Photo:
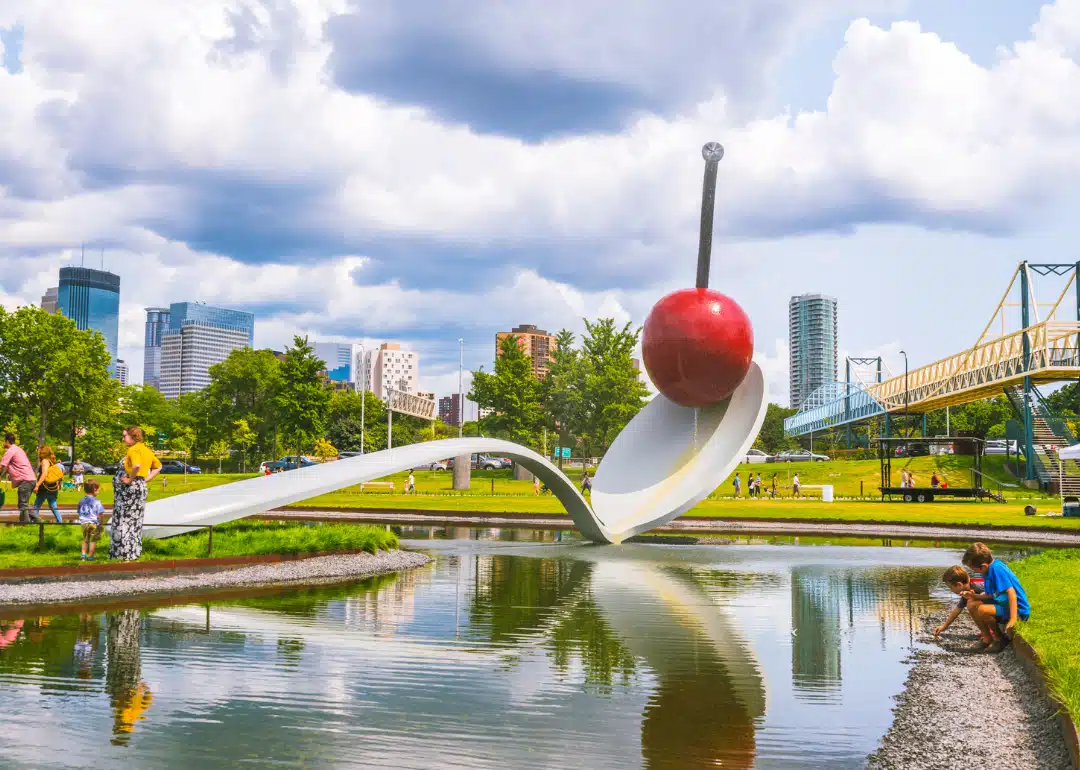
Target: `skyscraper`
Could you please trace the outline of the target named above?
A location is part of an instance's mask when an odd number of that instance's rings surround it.
[[[838,374],[838,307],[836,299],[820,294],[806,294],[790,298],[789,307],[789,327],[790,405],[797,409],[819,387],[836,381]]]
[[[350,343],[328,342],[317,342],[314,346],[314,351],[317,357],[321,358],[326,364],[327,373],[329,380],[337,382],[348,382],[355,383],[358,375],[353,371],[354,361],[354,345]]]
[[[500,356],[501,344],[503,339],[511,335],[517,337],[519,345],[525,353],[531,359],[534,375],[539,379],[546,377],[548,370],[548,365],[557,346],[556,337],[532,324],[524,324],[514,328],[509,332],[501,332],[496,334],[496,359]]]
[[[144,349],[144,364],[143,383],[156,389],[160,390],[161,354],[162,339],[169,326],[170,312],[168,308],[146,308],[146,315]]]
[[[120,383],[122,385],[127,385],[129,377],[129,368],[123,359],[118,359],[115,363],[115,373],[116,378]]]
[[[115,364],[117,357],[120,277],[107,271],[81,267],[62,267],[59,272],[59,286],[57,292],[57,307],[63,315],[75,321],[78,329],[85,330],[90,329],[101,333],[110,356],[109,373],[115,375]]]
[[[170,304],[168,329],[161,339],[160,389],[167,398],[176,398],[184,394],[199,391],[210,384],[209,367],[225,360],[232,351],[253,345],[254,317],[251,313],[209,306],[201,303],[182,302]]]
[[[51,314],[53,314],[57,311],[58,295],[58,287],[52,287],[47,289],[44,295],[42,296],[40,305],[42,309]]]
[[[373,392],[378,399],[386,399],[388,389],[400,390],[416,395],[419,376],[419,367],[418,354],[412,351],[402,350],[399,343],[382,343],[377,350],[365,352],[362,371],[358,373],[360,385]]]

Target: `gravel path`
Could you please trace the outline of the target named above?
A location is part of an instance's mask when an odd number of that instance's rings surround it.
[[[79,581],[63,581],[0,585],[0,604],[42,604],[58,602],[70,602],[107,597],[121,597],[160,593],[171,594],[228,587],[302,583],[330,582],[420,567],[431,561],[431,557],[417,552],[394,550],[376,555],[366,554],[334,555],[273,564],[262,564],[220,571],[161,577],[136,577]]]
[[[911,658],[915,662],[894,712],[894,720],[879,749],[869,757],[868,770],[954,770],[959,767],[984,767],[1005,770],[1066,770],[1073,765],[1056,716],[1057,708],[1028,675],[1011,646],[998,655],[966,652],[976,639],[975,627],[966,615],[961,617],[930,650],[916,650]],[[945,611],[927,617],[918,641],[934,643],[930,630],[945,619]]]

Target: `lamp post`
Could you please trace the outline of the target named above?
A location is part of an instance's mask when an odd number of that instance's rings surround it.
[[[459,400],[458,404],[459,416],[459,439],[463,436],[464,409],[463,388],[463,338],[459,338]]]
[[[902,350],[899,352],[904,356],[905,360],[905,415],[909,409],[909,396],[908,373],[909,373],[908,366],[908,354]]]
[[[360,454],[364,455],[365,431],[365,409],[367,386],[366,353],[364,345],[360,343],[359,347],[360,351],[360,360],[361,380],[362,384],[361,389],[361,447]]]

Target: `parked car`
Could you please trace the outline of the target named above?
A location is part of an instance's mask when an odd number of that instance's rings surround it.
[[[359,451],[341,451],[336,459],[346,459],[363,455],[363,453]]]
[[[449,469],[448,461],[435,461],[430,464],[429,470],[434,471],[444,471]]]
[[[197,466],[191,465],[179,460],[162,460],[162,466],[161,473],[168,474],[181,474],[185,473],[193,474],[197,474],[201,473],[201,469]]]
[[[1019,453],[1019,445],[1017,441],[995,440],[990,440],[986,442],[983,452],[984,455],[1003,455],[1007,453],[1007,448],[1009,453]]]
[[[757,449],[750,449],[747,453],[744,462],[749,464],[766,463],[776,461],[774,456]]]
[[[775,459],[776,462],[805,462],[812,461],[817,462],[830,460],[829,456],[813,453],[807,450],[788,450],[781,453]]]
[[[76,461],[82,466],[84,475],[102,475],[106,474],[105,468],[99,467],[85,461]],[[71,473],[72,461],[62,461],[60,464],[64,469],[67,474]]]
[[[504,467],[502,460],[500,459],[474,453],[471,457],[471,465],[472,469],[491,470],[498,470]],[[451,458],[448,464],[448,468],[452,468],[454,463],[454,458]]]
[[[282,470],[287,471],[305,467],[309,467],[319,464],[308,456],[287,456],[275,461],[264,462],[260,464],[259,472],[265,474],[267,469],[272,473]]]
[[[930,453],[929,445],[919,442],[913,442],[911,443],[898,445],[895,450],[896,457],[905,457],[928,456]]]

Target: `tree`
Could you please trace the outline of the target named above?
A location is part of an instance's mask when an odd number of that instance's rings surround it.
[[[326,363],[316,356],[306,337],[295,336],[292,347],[285,350],[285,362],[281,365],[281,385],[275,400],[279,413],[280,424],[287,441],[295,448],[295,454],[300,455],[303,447],[312,444],[316,438],[322,437],[330,404],[331,392],[321,372],[325,371]]]
[[[644,406],[648,390],[634,365],[632,355],[639,339],[640,329],[634,330],[628,322],[621,329],[616,327],[613,319],[607,318],[591,323],[585,319],[586,333],[582,344],[581,359],[578,368],[581,372],[580,378],[583,437],[588,451],[590,444],[605,451],[621,430]]]
[[[277,397],[281,386],[282,364],[271,351],[242,348],[231,352],[224,361],[209,368],[210,384],[202,394],[210,422],[219,426],[235,425],[236,421],[244,419],[257,436],[252,443],[277,453],[274,438],[278,423]]]
[[[222,474],[222,461],[230,455],[230,449],[228,443],[223,439],[218,439],[210,444],[207,450],[207,458],[218,460],[218,473]]]
[[[182,455],[186,455],[190,461],[190,455],[195,443],[195,431],[189,426],[180,425],[174,428],[172,437],[168,441],[169,449]],[[186,475],[186,464],[185,466],[185,477]]]
[[[579,351],[574,347],[575,335],[564,328],[556,334],[556,346],[549,364],[548,374],[541,384],[541,398],[543,403],[547,426],[557,432],[559,446],[571,446],[573,437],[582,427],[584,374]]]
[[[95,396],[105,387],[108,380],[109,355],[100,332],[78,330],[74,321],[59,314],[50,314],[37,307],[22,307],[13,312],[0,315],[0,387],[3,392],[3,402],[14,411],[20,412],[36,422],[39,443],[45,443],[51,420],[75,413],[84,406],[92,403]]]
[[[768,453],[773,454],[789,447],[790,443],[784,433],[784,419],[793,416],[798,410],[794,408],[786,408],[769,402],[761,430],[753,446]]]
[[[525,354],[516,335],[508,335],[500,341],[499,355],[496,359],[493,373],[488,373],[481,369],[473,373],[472,389],[467,397],[483,408],[491,408],[494,412],[484,420],[484,428],[492,431],[501,437],[523,445],[531,445],[536,431],[541,425],[543,413],[541,406],[539,385],[533,373],[531,360]]]
[[[256,433],[250,428],[246,419],[241,418],[235,421],[233,426],[232,437],[233,442],[241,448],[243,454],[242,467],[244,473],[246,473],[246,461],[248,448],[255,442],[258,437]]]
[[[333,459],[337,457],[339,453],[338,449],[332,444],[324,438],[320,438],[315,441],[314,450],[314,454],[317,459],[325,462]]]
[[[375,451],[386,444],[386,420],[385,403],[380,400],[370,390],[362,394],[352,391],[335,391],[331,396],[325,436],[341,451],[361,451],[361,436],[363,436],[363,451],[368,452]],[[366,424],[362,433],[362,417]]]

